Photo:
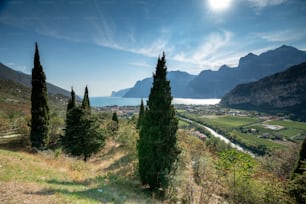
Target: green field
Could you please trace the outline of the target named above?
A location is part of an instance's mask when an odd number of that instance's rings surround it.
[[[202,119],[205,121],[209,123],[210,124],[218,126],[225,128],[231,129],[232,128],[238,128],[242,126],[248,125],[259,122],[260,121],[256,118],[247,117],[237,116],[223,116],[221,117],[212,118],[208,118]]]
[[[220,116],[214,115],[214,117],[203,115],[196,113],[192,113],[181,111],[180,110],[179,114],[186,117],[210,127],[235,142],[239,143],[253,151],[259,150],[260,154],[263,154],[263,152],[271,151],[277,148],[285,148],[288,141],[299,142],[304,139],[305,135],[303,132],[306,131],[306,123],[299,122],[287,120],[266,120],[266,121],[255,116],[240,116],[224,115]]]

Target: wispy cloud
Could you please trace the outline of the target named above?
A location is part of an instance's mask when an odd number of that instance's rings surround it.
[[[220,31],[222,32],[217,32],[211,33],[208,37],[203,40],[203,43],[198,46],[195,50],[190,53],[183,53],[183,52],[176,54],[172,57],[172,59],[180,62],[191,63],[198,66],[202,67],[203,66],[214,67],[216,62],[216,56],[219,56],[222,51],[224,48],[229,46],[230,45],[233,34],[232,32],[226,31]]]
[[[98,38],[94,38],[94,43],[98,44],[97,45],[113,49],[139,54],[149,57],[155,57],[157,56],[164,51],[169,52],[174,48],[168,45],[168,40],[165,39],[161,37],[157,39],[152,41],[152,43],[147,46],[139,47],[132,47],[134,46],[127,44],[129,43],[121,43],[121,44],[116,42],[112,39]]]
[[[127,63],[130,65],[143,68],[150,68],[154,67],[150,64],[143,62],[129,62],[131,63]]]
[[[290,30],[285,30],[269,32],[264,32],[256,33],[255,36],[263,39],[269,42],[274,42],[289,43],[295,41],[300,40],[304,38],[306,34],[306,29],[305,29],[298,32]]]
[[[273,6],[281,4],[286,2],[287,1],[289,0],[248,0],[254,7],[261,8],[268,6]]]

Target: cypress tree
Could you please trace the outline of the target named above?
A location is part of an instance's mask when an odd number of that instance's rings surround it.
[[[49,128],[49,110],[47,93],[46,78],[43,68],[40,62],[39,52],[37,42],[35,45],[34,66],[32,70],[32,81],[31,104],[31,132],[30,134],[31,146],[36,148],[41,149],[45,147],[49,136],[48,134]]]
[[[298,158],[297,163],[290,181],[289,184],[288,188],[289,194],[295,198],[296,203],[306,203],[306,138],[304,138],[303,143],[302,143]],[[305,131],[304,134],[305,136]]]
[[[114,111],[112,117],[112,121],[113,121],[117,123],[119,122],[118,119],[117,113],[115,112]]]
[[[118,132],[119,126],[119,122],[118,117],[116,112],[113,112],[112,117],[111,123],[110,123],[108,128],[110,129],[112,134],[116,132],[117,130]]]
[[[72,87],[71,92],[71,97],[68,102],[67,109],[67,113],[72,109],[75,107],[76,107],[75,94],[74,90],[73,89]]]
[[[85,88],[85,91],[82,103],[82,108],[85,110],[90,111],[90,104],[88,90],[87,85]]]
[[[144,108],[143,99],[141,99],[141,102],[139,112],[137,123],[136,128],[139,129],[140,129],[142,121],[144,117],[145,109]]]
[[[158,58],[155,74],[153,76],[153,86],[152,86],[147,104],[147,108],[144,115],[143,120],[141,123],[140,137],[138,143],[139,175],[140,173],[141,180],[144,185],[149,185],[150,189],[151,190],[155,191],[161,188],[163,189],[167,188],[169,180],[167,176],[173,168],[173,164],[177,159],[179,152],[176,143],[176,133],[178,126],[178,121],[175,116],[175,109],[171,103],[172,99],[170,83],[167,79],[167,70],[165,56],[163,52],[163,56]]]
[[[306,170],[303,170],[302,165],[302,164],[306,162],[306,137],[305,137],[302,143],[299,154],[295,169],[294,170],[294,174],[304,174],[302,173]],[[306,135],[306,132],[304,132],[304,135]]]

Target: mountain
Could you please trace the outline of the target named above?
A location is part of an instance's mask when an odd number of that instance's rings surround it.
[[[284,70],[289,67],[306,61],[306,52],[297,49],[291,46],[284,45],[273,50],[270,50],[259,55],[257,55],[250,53],[245,56],[240,58],[239,63],[237,67],[230,67],[226,65],[221,66],[217,71],[207,70],[202,71],[199,75],[195,76],[184,72],[177,71],[168,73],[168,78],[170,81],[172,90],[172,94],[174,97],[189,98],[221,98],[229,91],[239,84],[246,83],[258,80],[264,77]],[[148,96],[152,83],[152,78],[146,78],[136,83],[123,97],[141,97],[145,98]]]
[[[235,108],[259,110],[268,112],[272,112],[276,113],[280,112],[285,113],[291,113],[295,114],[298,119],[306,120],[306,62],[293,66],[286,70],[269,76],[261,79],[255,82],[243,84],[237,86],[223,97],[220,103],[225,106]]]
[[[122,97],[132,88],[128,88],[124,89],[116,91],[112,91],[111,96],[114,97]]]
[[[190,82],[188,86],[189,94],[187,97],[200,98],[221,98],[229,91],[237,85],[242,83],[246,83],[250,82],[255,81],[261,78],[284,70],[289,67],[306,61],[306,52],[302,51],[290,46],[284,45],[276,49],[268,51],[257,56],[256,54],[250,53],[244,57],[240,58],[238,66],[231,68],[225,65],[224,65],[217,71],[206,70],[202,72]]]
[[[6,80],[10,80],[25,86],[27,87],[31,87],[31,75],[25,74],[21,72],[17,71],[14,70],[8,67],[1,63],[0,64],[0,79]],[[59,94],[70,97],[70,92],[52,84],[47,82],[47,89],[49,94],[55,94],[53,95]]]
[[[195,76],[181,71],[170,71],[167,76],[170,81],[172,91],[172,95],[179,98],[183,97],[187,94],[187,90],[186,88],[188,84]],[[153,81],[152,77],[148,78],[146,78],[140,81],[135,82],[137,83],[122,97],[132,98],[136,98],[140,97],[143,98],[147,98],[151,89]]]

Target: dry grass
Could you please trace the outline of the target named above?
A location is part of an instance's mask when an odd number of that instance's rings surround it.
[[[134,174],[134,161],[129,160],[128,152],[119,144],[111,140],[108,140],[105,147],[102,152],[85,163],[81,160],[65,156],[63,153],[59,155],[51,151],[40,152],[37,154],[32,154],[24,151],[18,152],[14,152],[7,150],[0,150],[0,203],[98,203],[156,203],[151,199],[149,195],[143,192],[138,178]]]

